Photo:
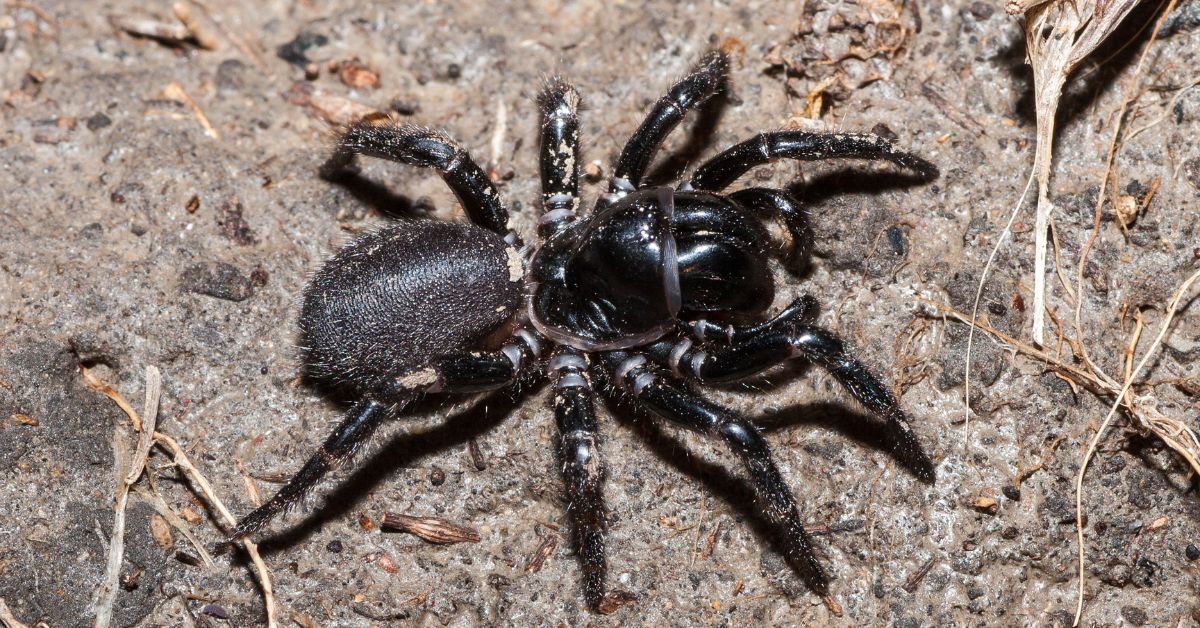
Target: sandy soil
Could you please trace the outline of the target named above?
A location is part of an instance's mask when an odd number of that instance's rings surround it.
[[[317,177],[336,117],[367,109],[447,130],[493,169],[524,233],[532,236],[537,195],[534,94],[549,73],[571,77],[585,97],[584,160],[605,172],[650,103],[710,46],[735,50],[732,91],[672,135],[655,175],[664,182],[755,130],[788,126],[880,132],[939,165],[941,178],[922,186],[871,165],[781,163],[751,174],[755,182],[790,187],[806,202],[819,241],[812,271],[802,279],[779,272],[779,304],[807,291],[822,300],[821,323],[844,335],[863,359],[894,384],[939,472],[935,486],[922,484],[893,457],[875,425],[819,370],[795,366],[709,396],[750,414],[763,428],[800,503],[844,614],[836,618],[784,563],[754,510],[735,460],[712,442],[613,407],[601,420],[607,469],[609,584],[638,598],[607,617],[586,611],[565,515],[546,388],[528,390],[520,400],[431,407],[387,429],[353,466],[333,475],[304,509],[276,522],[263,544],[282,625],[1069,625],[1076,598],[1073,477],[1106,402],[977,335],[971,422],[964,425],[962,376],[966,328],[941,316],[931,302],[969,310],[979,272],[1025,182],[1033,152],[1032,90],[1020,26],[991,3],[955,0],[896,11],[884,0],[831,8],[828,2],[673,3],[575,2],[204,2],[194,13],[216,49],[130,36],[111,22],[141,15],[177,27],[168,3],[37,1],[0,4],[0,595],[23,623],[90,625],[113,523],[113,489],[135,437],[118,407],[83,383],[81,364],[140,406],[148,365],[164,373],[159,430],[178,440],[236,514],[254,507],[248,484],[269,495],[339,419],[340,407],[301,381],[294,344],[298,297],[308,274],[353,234],[414,215],[452,220],[460,210],[436,176],[366,159],[359,184],[337,185]],[[1156,331],[1163,304],[1200,259],[1200,91],[1176,92],[1196,79],[1200,4],[1184,2],[1150,55],[1130,126],[1155,125],[1121,144],[1111,188],[1147,206],[1125,231],[1107,208],[1083,287],[1083,322],[1092,359],[1119,375],[1135,311]],[[1187,546],[1200,543],[1196,482],[1176,455],[1120,419],[1087,475],[1087,624],[1190,625],[1200,616],[1199,577]],[[244,557],[223,555],[208,569],[191,544],[156,513],[154,493],[208,549],[223,539],[219,519],[166,454],[156,450],[130,502],[114,625],[253,625],[265,623],[263,596]],[[1147,2],[1069,86],[1061,116],[1054,194],[1060,271],[1071,278],[1089,231],[1115,112],[1156,13]],[[1200,412],[1200,306],[1190,302],[1145,381],[1159,411],[1195,423]],[[1033,216],[1026,212],[998,257],[982,306],[991,325],[1028,338]],[[378,527],[385,511],[443,518],[478,530],[480,542],[438,546]],[[1067,321],[1073,298],[1054,279],[1050,305]],[[824,85],[818,120],[804,120],[811,92]],[[543,544],[553,545],[539,570],[526,567]],[[583,184],[589,201],[604,189],[599,177]]]

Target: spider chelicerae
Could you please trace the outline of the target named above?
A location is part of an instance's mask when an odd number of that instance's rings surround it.
[[[774,316],[766,314],[776,290],[768,258],[778,256],[794,269],[806,263],[813,237],[799,203],[785,190],[757,187],[723,192],[749,169],[780,159],[855,158],[890,161],[927,179],[937,175],[933,165],[871,134],[825,134],[791,130],[763,132],[708,159],[679,187],[641,187],[653,155],[684,116],[721,90],[727,78],[728,58],[713,50],[659,100],[620,153],[608,190],[589,213],[579,208],[579,95],[567,81],[550,79],[538,97],[541,119],[539,155],[542,193],[536,245],[528,248],[509,226],[509,214],[491,180],[461,147],[440,132],[370,118],[345,130],[322,172],[328,177],[343,171],[359,153],[435,170],[456,195],[470,223],[406,220],[366,235],[349,244],[321,267],[305,290],[300,321],[303,358],[310,377],[354,399],[346,416],[304,466],[268,501],[242,519],[230,536],[244,538],[296,503],[331,469],[351,456],[383,421],[403,416],[416,400],[427,393],[465,394],[503,389],[544,376],[551,381],[561,467],[587,604],[595,609],[605,597],[605,507],[595,397],[617,398],[685,428],[724,442],[743,464],[763,516],[778,532],[786,557],[815,593],[827,596],[827,578],[815,557],[794,499],[754,422],[697,394],[696,387],[742,380],[793,359],[824,367],[857,401],[883,420],[883,438],[922,480],[933,482],[934,472],[890,389],[849,353],[838,336],[813,324],[817,301],[804,295]],[[776,246],[763,220],[780,220],[791,242],[784,250]]]

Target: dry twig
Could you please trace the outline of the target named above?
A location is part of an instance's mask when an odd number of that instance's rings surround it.
[[[4,626],[6,628],[28,628],[27,625],[17,620],[8,607],[4,599],[0,597],[0,621]]]
[[[183,103],[191,109],[194,115],[204,129],[206,134],[215,139],[220,139],[219,134],[212,125],[204,112],[192,97],[186,91],[181,85],[175,82],[171,82],[163,89],[163,96],[168,99]]]
[[[1159,436],[1186,459],[1196,473],[1200,473],[1200,439],[1195,432],[1184,423],[1171,420],[1155,411],[1152,419],[1146,418],[1135,410],[1136,405],[1132,399],[1126,399],[1134,380],[1154,355],[1169,330],[1180,303],[1192,284],[1200,278],[1200,270],[1190,276],[1178,289],[1168,307],[1159,332],[1133,371],[1128,374],[1107,415],[1092,439],[1081,463],[1076,480],[1076,523],[1079,554],[1079,576],[1078,599],[1074,625],[1078,625],[1083,611],[1084,582],[1085,576],[1084,563],[1082,495],[1082,484],[1089,462],[1101,439],[1121,405],[1128,406],[1131,415],[1152,432]]]
[[[138,422],[142,431],[137,448],[128,463],[128,472],[119,478],[115,500],[113,530],[110,539],[105,575],[95,594],[95,628],[106,628],[110,625],[119,582],[120,570],[123,559],[126,506],[130,489],[143,472],[150,447],[150,433],[154,431],[161,392],[161,374],[155,366],[148,366],[146,374],[146,394],[142,420]],[[123,463],[118,456],[115,463],[119,473]],[[120,439],[120,428],[116,428],[115,439]],[[120,449],[114,441],[114,451],[119,453]]]
[[[237,521],[216,494],[208,480],[192,463],[180,445],[172,438],[160,432],[153,431],[154,442],[171,454],[174,464],[185,472],[206,499],[219,513],[229,526],[235,526]],[[242,538],[241,542],[254,565],[263,594],[269,628],[273,628],[277,625],[273,589],[269,572],[254,543]],[[140,431],[145,427],[141,419],[120,393],[106,383],[95,377],[88,369],[84,368],[81,373],[89,386],[107,396],[126,413],[136,430]],[[153,430],[152,424],[147,431]]]

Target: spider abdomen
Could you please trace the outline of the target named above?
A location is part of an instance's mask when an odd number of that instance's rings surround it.
[[[520,306],[524,272],[519,254],[495,234],[470,224],[415,220],[402,222],[363,236],[342,249],[319,269],[306,288],[300,321],[302,354],[309,375],[320,383],[360,394],[380,390],[385,380],[426,365],[432,357],[460,351],[487,348],[489,338],[504,330]]]

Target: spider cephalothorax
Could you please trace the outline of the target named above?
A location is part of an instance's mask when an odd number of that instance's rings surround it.
[[[889,161],[930,179],[935,167],[873,135],[767,131],[713,156],[679,187],[640,187],[654,152],[683,117],[722,88],[728,70],[725,54],[712,51],[659,101],[619,155],[609,189],[591,212],[580,212],[578,93],[563,80],[550,80],[538,99],[542,115],[540,165],[543,190],[536,245],[526,256],[493,184],[465,151],[439,132],[377,120],[363,121],[344,132],[324,171],[335,175],[358,153],[437,170],[458,197],[471,223],[404,221],[358,239],[325,263],[305,290],[301,329],[305,365],[313,378],[358,400],[320,448],[274,497],[240,521],[232,537],[252,534],[304,496],[328,470],[351,455],[382,421],[401,416],[415,400],[426,393],[470,393],[506,388],[543,375],[552,381],[564,482],[589,605],[596,608],[605,594],[604,511],[594,396],[621,397],[669,421],[724,441],[744,464],[764,517],[778,529],[789,560],[816,593],[825,594],[828,582],[812,551],[794,500],[753,422],[696,394],[695,386],[743,379],[795,358],[826,368],[862,405],[886,421],[886,437],[917,476],[931,482],[935,474],[890,389],[850,355],[836,335],[812,324],[817,302],[805,295],[772,317],[766,313],[776,290],[768,258],[776,254],[794,263],[806,261],[812,236],[797,201],[782,189],[748,188],[727,194],[723,191],[749,169],[779,159],[859,158]],[[789,233],[790,251],[773,245],[765,220],[779,220]]]

